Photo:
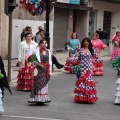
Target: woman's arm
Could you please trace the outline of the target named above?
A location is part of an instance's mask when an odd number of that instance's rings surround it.
[[[23,57],[22,51],[23,53],[22,46],[24,46],[20,43],[19,42],[18,51],[18,65],[20,66],[22,62],[22,55]]]

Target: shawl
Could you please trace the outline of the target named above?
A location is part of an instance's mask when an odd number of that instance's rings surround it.
[[[120,56],[116,58],[112,63],[112,67],[114,68],[115,67],[119,67],[120,65]]]

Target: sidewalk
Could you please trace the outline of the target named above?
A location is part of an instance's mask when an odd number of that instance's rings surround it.
[[[18,69],[20,68],[16,67],[16,64],[18,60],[17,59],[13,59],[12,61],[11,59],[11,85],[16,85],[17,79]],[[54,52],[54,54],[59,62],[62,64],[65,64],[66,60],[68,56],[68,52],[67,51],[64,51],[60,52]],[[111,58],[108,56],[108,49],[107,49],[105,50],[101,53],[101,58],[102,56],[103,60],[107,60]],[[54,70],[53,75],[57,75],[62,73],[61,72],[65,71],[62,69],[58,70],[60,69],[58,69],[54,66]],[[4,62],[6,72],[7,74],[8,64],[8,60],[3,60]]]

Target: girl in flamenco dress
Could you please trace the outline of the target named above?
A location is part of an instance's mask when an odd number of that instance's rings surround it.
[[[89,38],[84,38],[82,41],[81,45],[81,49],[79,51],[80,65],[80,69],[78,73],[77,74],[77,80],[75,84],[75,88],[74,91],[75,95],[74,97],[74,101],[80,103],[78,102],[92,103],[96,102],[98,99],[97,95],[96,94],[97,92],[95,88],[96,84],[95,83],[92,79],[92,58],[93,56],[97,58],[98,58],[98,56],[93,47]]]
[[[78,36],[76,32],[73,32],[71,36],[71,40],[70,38],[69,42],[65,43],[66,46],[69,51],[69,57],[68,57],[66,62],[64,66],[64,70],[71,72],[69,73],[74,73],[74,70],[75,66],[79,64],[79,62],[78,55],[76,54],[80,48],[80,39],[79,41]]]
[[[92,60],[93,66],[93,71],[92,75],[95,76],[102,76],[104,72],[102,71],[104,70],[103,65],[103,61],[100,56],[101,51],[105,49],[106,47],[107,49],[107,45],[106,45],[99,39],[99,35],[96,33],[93,34],[93,39],[91,41],[92,44],[95,49],[95,50],[97,53],[99,58],[96,59],[94,56]]]
[[[35,50],[35,54],[34,55],[36,59],[36,61],[34,63],[36,67],[34,68],[38,70],[37,71],[35,77],[33,88],[31,92],[30,99],[27,101],[30,103],[34,103],[38,104],[49,103],[51,101],[48,93],[48,83],[50,79],[50,77],[52,74],[52,61],[51,54],[50,50],[46,48],[47,43],[45,39],[44,39],[40,41],[40,47],[39,47]]]
[[[114,48],[111,56],[111,59],[110,59],[112,63],[119,55],[120,57],[120,31],[117,31],[115,36],[113,37],[112,42],[114,44]]]

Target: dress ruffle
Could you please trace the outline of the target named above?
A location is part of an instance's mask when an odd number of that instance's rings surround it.
[[[97,95],[96,97],[97,91],[95,90],[95,86],[96,86],[93,80],[87,80],[87,79],[91,73],[90,69],[89,71],[88,69],[84,75],[80,77],[81,78],[77,80],[75,86],[76,84],[76,87],[74,91],[75,95],[74,99],[76,103],[77,102],[85,102],[92,103],[97,101],[98,99]]]
[[[28,101],[28,102],[33,103],[39,102],[46,103],[51,101],[49,96],[48,93],[48,85],[45,86],[45,87],[38,91],[37,95],[33,98],[31,97]]]
[[[93,70],[92,75],[95,76],[102,76],[104,73],[104,69],[103,67],[104,63],[103,65],[103,60],[100,58],[95,59],[97,58],[93,58],[92,60],[93,66]]]
[[[111,57],[110,61],[111,59],[111,62],[115,60],[119,55],[120,57],[120,48],[119,47],[115,47],[112,53]]]
[[[79,64],[80,63],[80,59],[79,61],[78,56],[73,55],[73,56],[67,58],[66,64],[64,66],[64,70],[68,71],[72,73],[74,73],[75,69],[75,66]]]
[[[116,87],[115,100],[115,104],[120,104],[120,78],[118,79],[117,79],[116,83],[115,81]]]
[[[2,99],[2,92],[0,87],[0,112],[4,112],[3,104]]]
[[[34,81],[34,68],[32,64],[30,63],[26,63],[25,68],[20,69],[19,72],[19,73],[17,77],[18,79],[16,89],[18,90],[22,90],[27,91],[28,90],[32,90]]]

